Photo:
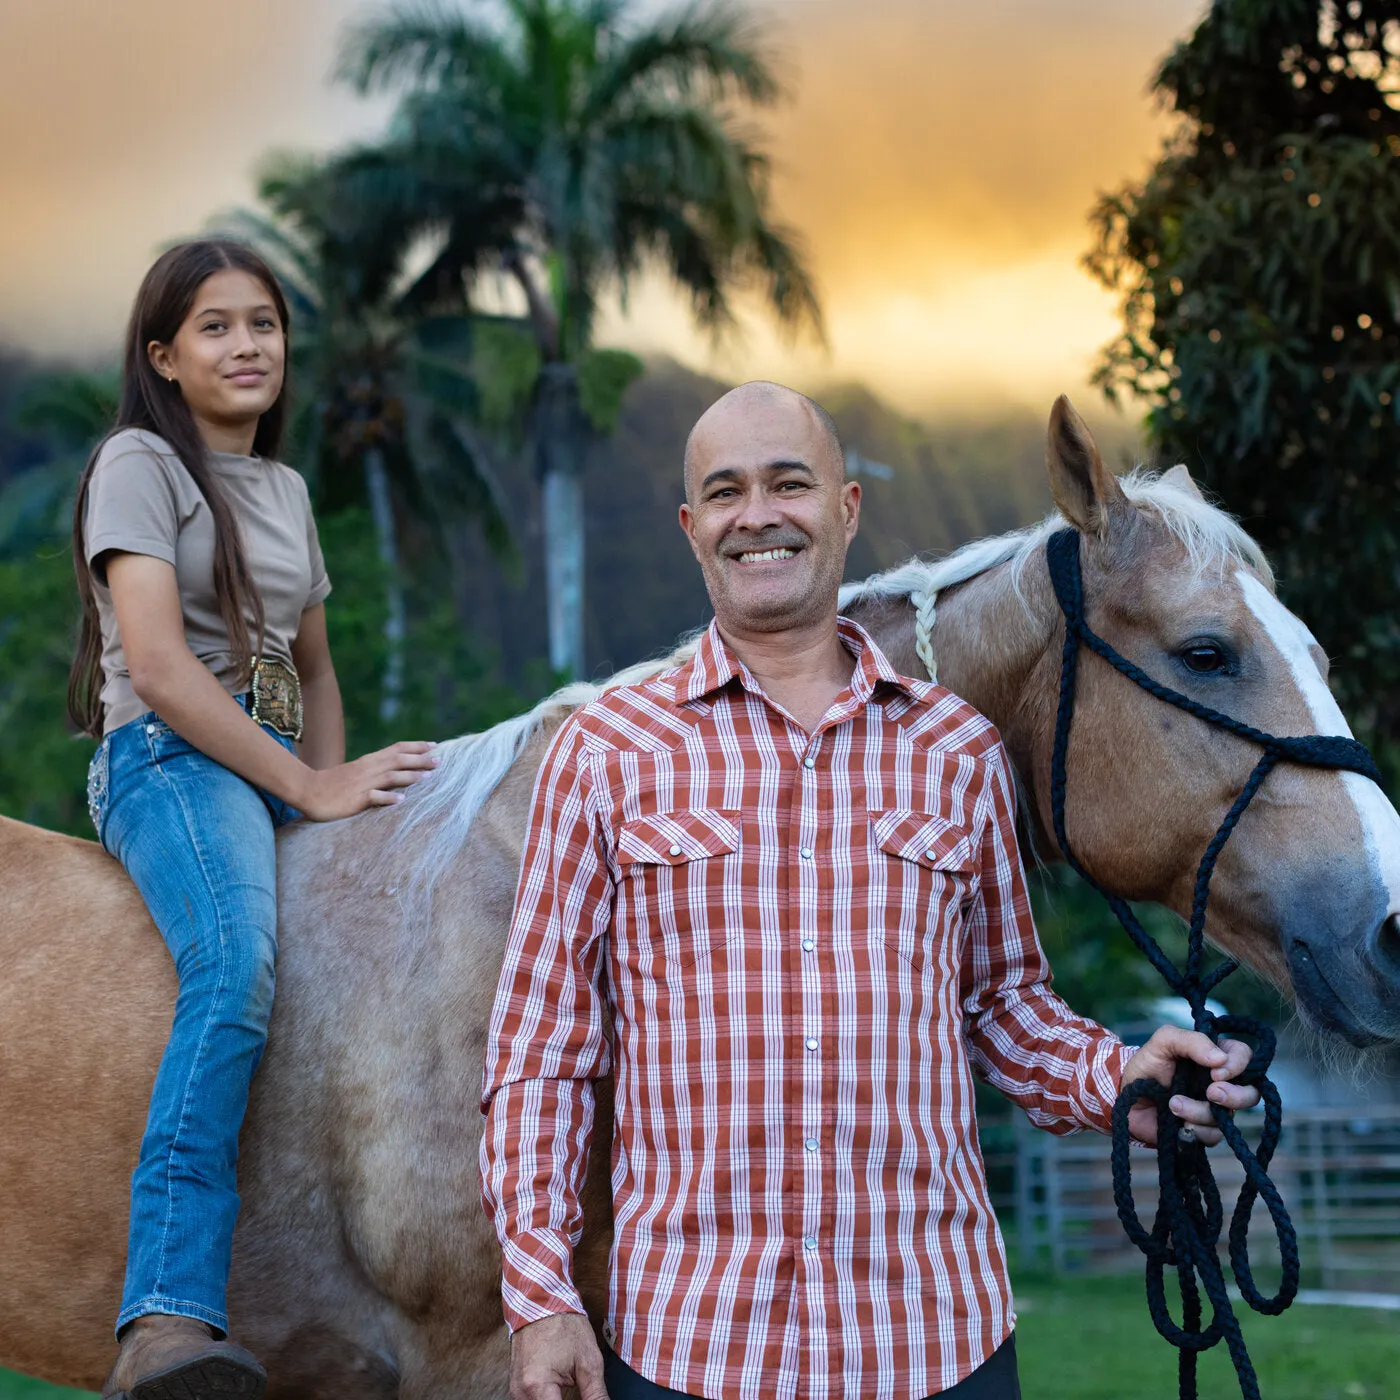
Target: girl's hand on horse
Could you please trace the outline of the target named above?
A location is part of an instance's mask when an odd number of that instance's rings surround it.
[[[1217,1045],[1200,1032],[1168,1026],[1159,1028],[1125,1065],[1121,1083],[1126,1084],[1146,1078],[1170,1087],[1178,1060],[1189,1060],[1210,1070],[1212,1082],[1203,1101],[1174,1095],[1169,1104],[1172,1113],[1192,1128],[1197,1142],[1213,1147],[1223,1137],[1216,1123],[1213,1105],[1231,1111],[1253,1108],[1260,1100],[1258,1089],[1230,1082],[1245,1070],[1254,1054],[1248,1044],[1227,1038]],[[1129,1112],[1129,1125],[1132,1138],[1153,1147],[1158,1141],[1157,1104],[1143,1099]]]
[[[305,796],[295,804],[307,818],[317,821],[331,821],[351,816],[370,807],[393,805],[403,800],[402,790],[426,778],[439,763],[434,743],[422,741],[402,741],[353,761],[320,770],[307,769]]]

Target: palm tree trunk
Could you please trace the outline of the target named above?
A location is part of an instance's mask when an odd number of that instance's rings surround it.
[[[586,674],[584,650],[584,517],[581,474],[587,442],[586,424],[579,406],[575,366],[555,362],[542,368],[532,413],[536,460],[541,480],[550,662],[553,669],[572,679]]]
[[[577,472],[551,471],[545,476],[542,485],[550,664],[552,669],[571,679],[584,675],[583,636],[583,581],[584,543],[582,484]]]
[[[406,628],[406,604],[388,476],[382,452],[377,446],[366,448],[364,459],[367,491],[379,558],[385,577],[386,611],[384,630],[386,662],[380,697],[379,716],[382,723],[391,724],[397,719],[402,701]]]

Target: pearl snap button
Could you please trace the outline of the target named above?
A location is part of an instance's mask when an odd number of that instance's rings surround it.
[[[927,859],[931,860],[936,859],[936,850],[931,849],[926,852]]]
[[[801,946],[803,950],[809,952],[814,951],[816,944],[811,938],[802,940]]]
[[[816,1152],[819,1146],[818,1139],[811,1137],[806,1139],[804,1146],[808,1152]]]
[[[819,1046],[818,1038],[810,1037],[805,1040],[805,1046],[808,1051],[816,1051]]]
[[[804,760],[804,766],[808,769],[813,769],[816,765],[815,758],[809,757]]]
[[[803,1244],[808,1251],[817,1249],[817,1240],[815,1236],[808,1235],[804,1237]]]
[[[800,854],[803,859],[811,859],[813,855],[812,849],[808,847],[804,847],[800,849]]]
[[[679,856],[682,853],[681,848],[678,844],[672,844],[669,849],[669,854],[673,857]]]

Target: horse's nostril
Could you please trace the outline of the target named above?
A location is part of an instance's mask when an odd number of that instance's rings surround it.
[[[1383,921],[1378,930],[1376,940],[1376,953],[1381,964],[1400,977],[1400,913],[1392,913]]]

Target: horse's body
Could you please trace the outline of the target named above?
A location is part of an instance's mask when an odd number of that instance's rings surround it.
[[[478,1199],[479,1075],[535,773],[550,736],[588,689],[580,686],[497,731],[448,744],[443,769],[405,804],[332,825],[291,827],[279,840],[279,986],[268,1047],[245,1124],[239,1173],[243,1203],[229,1294],[235,1333],[268,1364],[271,1400],[454,1400],[505,1395],[507,1346],[500,1313],[498,1247]],[[122,1287],[128,1182],[176,991],[172,966],[126,876],[97,846],[0,819],[0,1363],[60,1382],[96,1388],[115,1354],[109,1325]],[[1400,819],[1374,786],[1352,776],[1280,768],[1244,819],[1215,879],[1215,938],[1298,995],[1312,1018],[1359,1041],[1400,1040]],[[1161,671],[1192,637],[1223,636],[1237,653],[1236,674],[1212,680],[1211,702],[1277,734],[1326,731],[1339,721],[1298,623],[1273,600],[1265,564],[1244,536],[1198,499],[1186,478],[1135,488],[1141,509],[1121,499],[1074,423],[1060,416],[1050,470],[1060,509],[1095,536],[1086,552],[1086,585],[1097,630],[1150,670]],[[1101,881],[1125,894],[1187,909],[1196,858],[1257,756],[1244,744],[1161,708],[1102,667],[1085,666],[1070,760],[1070,832],[1079,856]],[[1019,772],[1031,831],[1049,857],[1047,775],[1059,632],[1039,553],[1045,530],[980,544],[937,566],[911,565],[850,592],[846,603],[903,672],[918,675],[916,603],[942,589],[934,634],[940,679],[996,721]],[[608,1238],[603,1111],[579,1272],[590,1305],[602,1304]]]

